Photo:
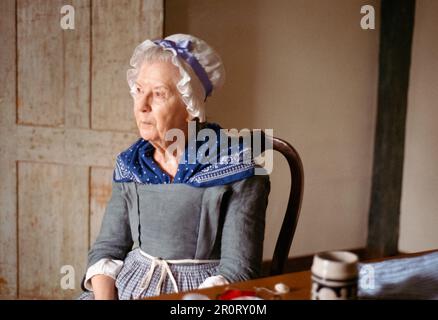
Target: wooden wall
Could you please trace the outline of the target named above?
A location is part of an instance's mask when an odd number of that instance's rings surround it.
[[[137,139],[131,101],[125,76],[134,47],[146,38],[162,37],[163,21],[163,0],[74,0],[69,2],[75,9],[75,30],[64,30],[60,27],[61,9],[66,1],[54,0],[1,0],[0,5],[2,16],[0,23],[0,78],[2,82],[0,93],[0,172],[2,179],[0,186],[0,298],[31,298],[58,299],[73,298],[80,293],[80,281],[85,270],[87,252],[96,237],[107,201],[110,195],[112,171],[116,155]],[[61,268],[69,264],[75,269],[75,290],[62,290],[60,283],[62,277]]]

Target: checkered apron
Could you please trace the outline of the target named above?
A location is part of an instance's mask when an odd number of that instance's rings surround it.
[[[218,273],[219,264],[219,260],[194,260],[190,259],[176,260],[165,260],[151,256],[137,248],[132,251],[127,255],[122,268],[116,279],[115,285],[118,291],[119,300],[140,299],[146,297],[155,296],[161,294],[185,291],[196,289],[205,279]],[[77,298],[80,300],[91,300],[95,297],[92,292],[84,292]]]

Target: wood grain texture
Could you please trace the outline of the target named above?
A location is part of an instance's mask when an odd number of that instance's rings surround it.
[[[62,0],[47,1],[41,0],[18,0],[17,5],[17,18],[18,78],[17,89],[19,100],[17,113],[18,117],[18,123],[38,125],[57,126],[63,126],[65,119],[63,102],[64,88],[64,68],[69,66],[64,66],[64,46],[62,32],[59,22],[60,18],[60,9],[63,4]]]
[[[85,268],[84,252],[88,249],[88,169],[84,167],[75,167],[51,164],[20,162],[18,168],[19,219],[18,217],[19,250],[20,264],[19,263],[20,298],[32,297],[47,298],[72,298],[80,292],[80,280]],[[60,270],[63,265],[72,265],[76,274],[76,290],[62,290],[60,282],[63,275]]]
[[[378,101],[378,108],[374,150],[373,173],[367,244],[368,249],[374,256],[386,256],[396,254],[398,250],[400,215],[400,208],[402,189],[404,154],[407,102],[411,59],[411,51],[415,12],[415,0],[401,1],[383,0],[381,10],[381,22],[379,68]]]
[[[125,149],[135,142],[138,138],[138,134],[125,132],[99,131],[80,129],[66,129],[42,127],[24,126],[17,126],[17,136],[20,147],[17,151],[17,159],[24,161],[39,161],[72,165],[91,166],[113,167],[117,154]]]
[[[144,0],[140,1],[118,0],[98,0],[92,2],[92,13],[93,17],[92,38],[92,129],[109,130],[135,131],[136,128],[132,111],[132,99],[129,93],[129,89],[126,79],[126,72],[129,68],[129,61],[135,47],[146,39],[161,37],[162,33],[163,9],[162,0]]]
[[[103,168],[91,167],[90,186],[90,238],[89,242],[90,248],[95,241],[100,230],[101,224],[108,200],[110,199],[112,188],[112,180],[113,168]]]
[[[115,60],[110,61],[111,68],[92,68],[92,27],[101,30],[111,26],[99,41],[107,41],[127,51],[124,29],[117,29],[120,19],[137,26],[139,39],[149,32],[162,34],[162,0],[147,1],[141,0],[118,2],[94,1],[93,8],[99,12],[101,6],[108,12],[112,11],[111,4],[118,8],[117,15],[100,16],[93,22],[91,0],[74,0],[69,3],[58,1],[1,0],[0,5],[2,16],[0,23],[1,56],[0,73],[3,84],[0,94],[0,172],[2,176],[0,187],[0,298],[46,298],[55,299],[76,297],[80,290],[79,283],[84,273],[91,236],[93,241],[100,227],[100,222],[110,193],[112,173],[115,157],[138,139],[137,129],[130,131],[119,125],[118,117],[121,111],[126,120],[132,117],[132,108],[117,109],[117,104],[109,104],[104,92],[91,99],[93,95],[92,88],[100,87],[91,85],[92,71],[107,73],[113,69],[127,70],[120,64],[113,65]],[[60,26],[60,8],[66,4],[72,4],[75,10],[75,30],[63,30]],[[60,285],[62,265],[71,265],[75,271],[76,290],[62,290]],[[105,105],[101,113],[94,113],[94,120],[102,125],[96,129],[91,128],[91,104]],[[102,77],[112,81],[113,73]],[[112,87],[108,83],[104,90],[111,91]],[[130,52],[135,45],[128,41]],[[124,5],[129,6],[132,10],[124,11]]]
[[[69,127],[80,128],[90,128],[90,58],[91,39],[90,12],[90,0],[76,0],[67,2],[75,8],[75,30],[66,30],[62,32],[64,48],[64,63],[63,104],[65,111],[65,125],[68,129]]]
[[[15,297],[17,294],[17,266],[16,201],[16,165],[15,160],[16,146],[15,142],[16,98],[16,46],[15,37],[16,33],[15,22],[15,0],[5,0],[0,2],[0,11],[2,16],[0,20],[0,55],[1,59],[0,68],[0,79],[2,79],[2,88],[0,91],[0,173],[2,177],[2,183],[0,183],[0,297]]]

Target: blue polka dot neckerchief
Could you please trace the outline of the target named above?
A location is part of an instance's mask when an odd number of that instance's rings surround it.
[[[195,163],[189,163],[188,158],[188,149],[190,144],[187,145],[178,167],[176,174],[173,181],[169,175],[161,169],[153,158],[154,146],[144,139],[140,138],[132,145],[117,156],[113,179],[116,182],[135,182],[143,184],[187,184],[196,187],[205,187],[226,184],[253,176],[255,163],[252,158],[250,162],[243,162],[243,146],[242,141],[239,145],[239,151],[233,150],[229,144],[228,148],[228,154],[225,160],[217,150],[217,163],[200,163],[197,158]],[[217,141],[216,146],[219,150],[221,141],[220,125],[212,123],[207,123],[206,127],[215,130]],[[205,141],[196,141],[196,151],[209,140]]]

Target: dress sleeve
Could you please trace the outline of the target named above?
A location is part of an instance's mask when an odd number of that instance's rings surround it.
[[[123,195],[122,184],[112,181],[112,194],[105,211],[100,231],[96,240],[89,251],[88,256],[87,270],[101,259],[124,260],[127,254],[132,248],[133,242],[131,232],[127,205],[126,200]],[[85,276],[84,277],[81,286],[85,290],[84,284]]]
[[[85,289],[89,291],[93,291],[91,284],[91,278],[94,276],[99,274],[109,276],[115,280],[123,265],[123,261],[119,260],[107,259],[106,258],[100,260],[88,268],[85,278],[84,285]]]
[[[270,181],[268,175],[258,175],[236,182],[232,186],[232,193],[230,196],[224,219],[221,242],[221,256],[218,275],[221,275],[230,282],[244,281],[250,279],[258,277],[260,274],[263,255],[263,247],[265,224],[265,217],[270,189]]]
[[[215,286],[220,286],[229,284],[229,283],[223,276],[219,275],[214,275],[216,276],[211,276],[205,279],[198,288],[199,289],[207,288]]]

